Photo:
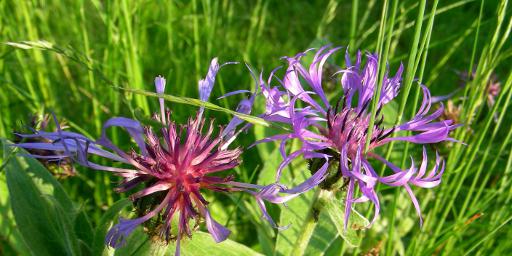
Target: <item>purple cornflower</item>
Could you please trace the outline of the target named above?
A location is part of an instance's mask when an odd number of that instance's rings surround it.
[[[493,107],[495,103],[495,99],[499,94],[501,90],[501,84],[498,79],[497,75],[493,72],[490,76],[486,86],[486,99],[487,105],[489,108]],[[460,82],[460,86],[463,87],[467,86],[471,81],[475,79],[476,74],[476,70],[474,70],[470,75],[467,71],[459,72],[458,73]]]
[[[151,127],[144,127],[137,121],[129,118],[115,117],[108,120],[103,127],[101,138],[95,141],[77,133],[63,131],[59,128],[57,132],[48,132],[40,131],[34,134],[19,134],[25,138],[45,137],[46,143],[20,143],[15,145],[27,149],[43,149],[55,152],[55,155],[30,155],[37,158],[71,159],[84,166],[97,170],[109,171],[123,178],[116,191],[125,192],[144,184],[144,188],[130,195],[130,199],[135,201],[150,197],[158,201],[143,209],[138,219],[120,219],[118,224],[111,228],[106,237],[106,244],[116,248],[122,246],[132,231],[141,224],[155,217],[162,220],[160,234],[166,241],[177,240],[176,255],[180,253],[180,240],[186,236],[191,237],[192,231],[190,220],[194,219],[196,224],[204,218],[209,232],[217,243],[225,240],[230,233],[228,229],[214,220],[208,208],[208,203],[201,193],[202,189],[218,192],[244,191],[254,196],[266,220],[275,225],[266,210],[264,201],[275,203],[283,203],[314,186],[311,182],[321,182],[321,177],[300,185],[294,189],[289,189],[273,184],[265,186],[236,182],[233,176],[213,176],[218,173],[234,168],[240,164],[241,148],[228,149],[229,145],[240,131],[236,131],[237,126],[243,122],[238,118],[233,118],[230,123],[215,136],[213,122],[207,125],[207,131],[203,133],[205,122],[202,116],[205,108],[200,108],[195,119],[191,118],[186,125],[177,126],[170,118],[170,111],[165,112],[164,101],[160,98],[160,115],[154,115],[165,126],[155,133]],[[120,127],[125,129],[138,146],[138,151],[125,152],[113,144],[106,134],[109,127]],[[199,82],[200,100],[207,101],[213,88],[216,74],[221,67],[215,58],[211,63],[207,77]],[[124,168],[99,165],[88,160],[89,153],[130,166],[130,168]],[[238,107],[239,112],[250,113],[254,99],[254,93],[250,98],[241,101]],[[155,82],[156,92],[163,94],[166,82],[163,77],[156,77]],[[174,217],[178,221],[175,237],[171,232],[171,223]]]
[[[340,48],[329,49],[326,45],[317,51],[308,69],[301,64],[301,59],[309,50],[292,57],[283,57],[287,62],[287,68],[282,80],[275,75],[276,69],[271,72],[269,79],[265,82],[260,75],[260,84],[263,96],[266,100],[266,111],[263,116],[266,120],[283,123],[290,126],[290,131],[267,138],[258,142],[280,141],[280,151],[284,159],[277,170],[276,181],[279,182],[282,171],[292,160],[301,156],[312,161],[317,158],[337,167],[335,175],[343,178],[347,187],[345,205],[345,224],[347,226],[352,204],[371,201],[375,206],[374,222],[380,211],[380,204],[375,186],[380,183],[392,186],[403,186],[410,196],[422,223],[419,203],[412,191],[411,185],[426,188],[437,186],[444,171],[444,161],[437,155],[434,167],[427,175],[427,154],[424,146],[422,162],[418,168],[411,159],[411,167],[403,170],[376,153],[374,149],[392,141],[403,141],[418,144],[438,143],[444,141],[455,141],[449,137],[449,132],[457,127],[452,120],[435,121],[443,112],[443,106],[429,114],[431,103],[431,96],[427,87],[421,86],[424,97],[419,110],[413,119],[402,124],[387,128],[383,126],[384,116],[381,112],[383,106],[393,100],[399,92],[403,65],[400,66],[394,77],[388,77],[388,69],[382,83],[382,92],[379,98],[375,99],[378,60],[375,54],[366,54],[366,64],[362,67],[361,53],[358,51],[355,63],[351,61],[347,51],[345,58],[347,68],[336,73],[342,73],[341,86],[343,93],[335,105],[331,105],[322,87],[322,68],[327,59]],[[371,115],[369,107],[372,100],[377,100],[377,111],[376,120],[373,126],[368,150],[365,149]],[[394,172],[388,176],[380,176],[371,165],[369,159],[374,159],[383,163]],[[301,148],[287,155],[285,149],[286,142],[297,139],[301,144]],[[319,169],[314,175],[331,176],[326,169]],[[280,86],[270,87],[272,79],[278,80]],[[411,135],[398,133],[404,131],[416,132]],[[358,187],[361,196],[356,198]]]
[[[32,116],[31,120],[28,125],[23,127],[16,131],[13,132],[15,136],[13,140],[14,143],[27,142],[50,142],[47,139],[39,137],[26,139],[18,135],[24,132],[21,131],[34,131],[38,129],[43,130],[47,129],[50,119],[50,114],[45,114],[40,117],[38,116]],[[39,161],[41,163],[49,170],[51,174],[60,179],[63,178],[67,178],[75,175],[76,171],[72,163],[69,159],[61,159],[58,161],[53,161],[52,158],[40,158]],[[48,155],[53,155],[57,152],[41,149],[35,149],[31,150],[28,150],[29,153],[43,156]],[[65,122],[61,122],[61,129],[67,128]]]

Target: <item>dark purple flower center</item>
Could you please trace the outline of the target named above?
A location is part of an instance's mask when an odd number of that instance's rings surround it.
[[[332,148],[341,153],[344,147],[349,157],[353,159],[359,150],[363,150],[365,146],[370,120],[370,114],[367,112],[369,101],[361,107],[354,108],[347,106],[343,102],[343,108],[338,113],[339,103],[337,104],[336,108],[328,108],[327,121],[328,128],[322,131],[322,134],[329,139]],[[384,119],[384,115],[379,115],[381,109],[379,108],[377,112],[378,119],[374,123],[370,144],[370,148],[378,146],[378,142],[391,134],[393,130],[387,131],[381,126]]]

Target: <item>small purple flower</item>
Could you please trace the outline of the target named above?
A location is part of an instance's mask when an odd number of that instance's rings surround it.
[[[499,94],[501,90],[501,84],[498,79],[497,75],[493,72],[490,76],[486,86],[486,101],[489,108],[491,108],[495,103],[495,99]],[[476,71],[472,71],[470,75],[467,71],[462,71],[464,72],[457,72],[459,76],[460,83],[460,87],[464,87],[468,85],[471,81],[475,79],[476,73]]]
[[[487,98],[488,106],[490,107],[494,106],[495,102],[495,99],[499,94],[501,90],[501,83],[497,80],[497,76],[493,74],[490,79],[486,90],[487,90]]]
[[[159,76],[155,78],[155,88],[157,93],[159,94],[163,94],[165,90],[166,82],[165,78],[161,76]],[[160,112],[160,114],[161,118],[165,117],[164,100],[163,98],[159,98]],[[162,118],[161,122],[165,124],[165,123]]]
[[[255,197],[265,219],[275,226],[266,210],[264,201],[275,203],[282,203],[295,197],[311,186],[300,186],[293,191],[282,187],[275,189],[275,184],[265,186],[236,182],[233,176],[213,176],[240,165],[241,148],[227,149],[239,132],[235,129],[243,122],[236,117],[214,137],[213,121],[207,126],[202,115],[205,108],[200,108],[195,119],[191,118],[186,125],[177,125],[171,120],[169,110],[164,114],[164,101],[160,98],[160,116],[156,115],[156,119],[161,121],[164,125],[157,133],[150,127],[143,127],[138,121],[123,117],[115,117],[108,120],[103,127],[101,138],[95,141],[77,133],[62,131],[57,123],[58,130],[54,132],[39,131],[34,134],[20,134],[25,138],[45,138],[45,143],[21,143],[14,145],[26,149],[43,149],[55,153],[51,155],[29,155],[38,158],[71,159],[81,165],[97,170],[109,171],[121,177],[122,181],[116,191],[125,192],[136,188],[143,184],[144,188],[130,195],[130,199],[135,201],[150,197],[157,200],[147,208],[142,209],[139,218],[129,220],[121,219],[108,233],[105,240],[108,245],[116,248],[123,245],[135,228],[156,216],[163,221],[160,234],[167,241],[177,239],[176,254],[180,253],[180,241],[184,236],[192,237],[192,228],[189,222],[193,219],[197,223],[204,219],[208,230],[216,242],[224,241],[230,233],[228,229],[214,220],[208,208],[208,202],[202,195],[202,191],[224,192],[241,191],[249,193]],[[125,129],[138,146],[138,151],[125,152],[112,143],[106,133],[109,127],[120,127]],[[216,74],[220,67],[215,57],[212,61],[207,77],[199,82],[200,99],[204,101],[208,100],[214,84]],[[100,165],[89,160],[90,153],[131,167],[124,168]],[[254,101],[254,93],[250,98],[242,101],[238,108],[238,112],[249,113]],[[164,94],[165,82],[164,77],[157,77],[155,83],[157,93]],[[171,220],[177,219],[177,231],[171,234]]]
[[[50,115],[45,113],[42,117],[34,115],[31,119],[29,123],[25,126],[14,131],[14,135],[13,142],[16,143],[26,142],[37,143],[47,143],[50,141],[46,139],[38,137],[28,138],[24,138],[21,134],[28,131],[43,130],[47,130],[50,119]],[[75,175],[76,171],[70,160],[65,158],[61,159],[56,159],[52,157],[46,158],[42,157],[38,159],[56,178],[67,178]],[[27,151],[32,154],[35,154],[43,156],[49,156],[55,155],[56,152],[42,149],[28,149]],[[63,129],[68,128],[64,122],[61,122],[61,128]]]
[[[394,77],[388,76],[388,69],[384,78],[380,98],[376,99],[377,73],[378,60],[375,54],[366,54],[366,64],[361,68],[362,57],[359,51],[354,64],[347,53],[345,59],[348,68],[336,72],[342,73],[341,84],[343,96],[339,98],[336,104],[331,105],[322,87],[322,68],[327,59],[340,48],[329,49],[326,45],[317,51],[309,68],[301,65],[301,59],[309,50],[292,57],[283,57],[288,63],[284,77],[280,79],[275,75],[276,69],[271,74],[267,82],[260,77],[260,84],[263,96],[266,100],[266,111],[263,116],[266,120],[283,123],[290,126],[290,131],[267,138],[258,142],[280,141],[283,160],[277,171],[276,181],[279,181],[283,170],[292,160],[301,156],[312,161],[318,158],[325,162],[337,167],[336,176],[344,178],[347,188],[345,206],[345,224],[347,226],[352,204],[371,201],[375,206],[374,222],[380,211],[380,204],[376,190],[377,183],[404,187],[410,196],[422,223],[419,204],[411,189],[411,185],[427,188],[438,186],[444,171],[444,163],[437,155],[435,165],[427,175],[427,154],[424,147],[422,163],[417,167],[411,159],[411,168],[401,169],[373,151],[373,150],[391,141],[401,141],[422,144],[436,143],[444,141],[454,141],[448,134],[457,127],[452,120],[434,121],[444,112],[442,107],[430,114],[431,96],[427,87],[421,86],[424,97],[419,110],[413,119],[402,124],[387,128],[383,126],[384,116],[381,112],[383,106],[393,100],[399,92],[403,68],[401,64]],[[364,151],[367,138],[371,115],[369,108],[372,100],[376,100],[378,108],[375,124],[371,127],[372,132],[368,151]],[[369,159],[374,159],[383,163],[394,172],[388,176],[380,176],[373,168]],[[287,155],[285,149],[286,142],[297,139],[301,144],[301,148]],[[324,178],[329,175],[328,168],[322,168],[314,174]],[[272,79],[278,80],[280,86],[270,87]],[[362,196],[355,198],[357,188]],[[403,134],[403,131],[415,132],[411,135]]]

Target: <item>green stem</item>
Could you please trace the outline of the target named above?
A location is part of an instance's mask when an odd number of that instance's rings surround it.
[[[199,79],[200,75],[199,76],[201,69],[200,70],[201,65],[200,50],[199,40],[200,42],[199,30],[198,11],[197,4],[196,0],[193,0],[192,3],[194,16],[193,14],[193,31],[194,47],[194,51],[196,74],[197,79]]]
[[[479,34],[481,21],[483,13],[484,5],[485,1],[483,0],[481,2],[478,20],[476,29],[472,52],[471,56],[470,65],[467,72],[468,72],[468,75],[472,73],[473,71],[474,62],[476,54],[478,43]],[[469,90],[469,86],[467,86],[465,90],[465,94],[463,94],[467,97]]]
[[[395,194],[394,192],[393,198],[392,209],[390,218],[389,223],[388,235],[388,239],[385,252],[386,254],[384,255],[388,256],[392,255],[393,251],[393,247],[394,243],[393,242],[394,232],[394,228],[396,216],[397,199],[400,193],[399,189],[395,189]]]
[[[351,55],[354,55],[356,52],[356,48],[355,44],[356,38],[356,33],[358,10],[358,0],[353,0],[352,3],[351,18],[350,37],[349,48]]]
[[[387,52],[383,53],[384,33],[386,30],[386,24],[388,9],[388,2],[389,1],[385,0],[383,6],[381,17],[381,21],[380,26],[378,39],[377,48],[378,59],[379,63],[377,67],[377,73],[379,76],[379,80],[376,86],[376,91],[374,95],[374,99],[372,103],[371,110],[370,120],[367,133],[365,147],[365,152],[368,151],[372,135],[373,127],[375,123],[375,117],[377,110],[377,108],[380,97],[382,85],[380,78],[381,78],[380,73],[384,74],[383,70],[385,70],[385,58],[387,58]],[[393,24],[390,25],[393,26]]]

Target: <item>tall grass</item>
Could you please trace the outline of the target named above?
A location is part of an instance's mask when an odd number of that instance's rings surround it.
[[[134,116],[138,113],[150,114],[157,109],[157,101],[151,97],[116,88],[121,87],[153,91],[152,79],[157,75],[164,75],[168,80],[167,94],[197,98],[197,80],[206,74],[210,59],[218,55],[221,62],[232,61],[246,62],[256,69],[269,73],[272,68],[280,65],[279,57],[295,54],[322,40],[349,47],[352,54],[358,49],[377,52],[380,58],[379,81],[383,79],[386,64],[396,71],[401,60],[406,68],[399,104],[396,108],[396,124],[413,116],[420,100],[419,84],[425,84],[435,96],[445,95],[455,90],[460,90],[451,100],[461,105],[459,120],[464,126],[455,131],[454,138],[462,142],[432,146],[440,150],[447,163],[442,184],[438,188],[414,191],[420,200],[425,222],[420,228],[415,212],[404,191],[397,189],[381,189],[383,213],[373,228],[364,232],[358,249],[347,246],[336,236],[323,253],[327,254],[379,252],[384,255],[406,254],[415,255],[503,255],[512,251],[511,209],[512,185],[512,135],[511,122],[512,72],[510,68],[512,53],[510,34],[512,27],[511,7],[507,0],[493,1],[462,0],[453,2],[445,1],[295,1],[285,4],[278,1],[262,0],[245,2],[200,0],[188,1],[106,1],[92,0],[72,1],[34,0],[30,1],[0,1],[0,41],[4,43],[43,40],[52,43],[51,50],[42,46],[26,50],[7,44],[0,45],[0,137],[12,139],[12,131],[29,120],[31,115],[51,111],[68,122],[71,128],[98,138],[102,122],[113,116]],[[255,206],[240,196],[214,198],[228,210],[221,217],[235,232],[230,238],[266,254],[272,254],[277,232],[263,225]],[[111,191],[114,184],[110,176],[95,172],[81,171],[79,176],[61,181],[71,197],[95,216],[91,221],[98,222],[102,212],[121,197]],[[235,172],[246,181],[263,180],[280,159],[270,157],[277,152],[272,144],[244,152],[245,163]],[[229,91],[254,88],[254,82],[244,65],[222,68],[212,98],[216,98]],[[408,155],[419,155],[417,148],[391,143],[384,154],[405,166]],[[488,81],[494,73],[500,79],[501,90],[493,106],[486,105]],[[168,102],[176,120],[183,123],[195,109],[189,105]],[[238,142],[245,147],[265,135],[264,128],[257,126]],[[474,78],[460,89],[457,72],[474,71]],[[235,97],[212,102],[222,107],[234,109],[239,99]],[[130,141],[123,134],[113,130],[114,143],[128,147]],[[230,118],[227,113],[209,111],[209,115],[222,124]],[[13,240],[7,235],[0,232],[0,245],[7,245]],[[272,214],[277,216],[287,210],[270,207]],[[335,57],[336,64],[342,66],[342,55]],[[338,97],[341,90],[337,88],[330,93]],[[257,104],[255,111],[260,114],[264,107]],[[361,208],[362,214],[371,213],[371,209]],[[372,114],[376,113],[376,104],[372,105]]]

